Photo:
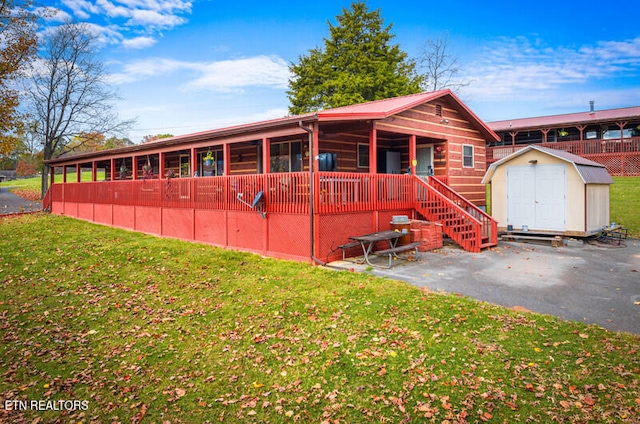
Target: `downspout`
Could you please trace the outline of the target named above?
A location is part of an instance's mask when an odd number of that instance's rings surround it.
[[[314,159],[315,153],[313,150],[313,136],[314,132],[313,127],[308,127],[304,126],[303,121],[299,121],[299,127],[306,131],[308,133],[309,151],[309,183],[310,205],[310,258],[316,263],[325,266],[327,263],[315,257],[315,239],[314,235],[315,231],[315,221],[314,217],[315,213],[315,204],[314,200],[315,196],[314,177]]]

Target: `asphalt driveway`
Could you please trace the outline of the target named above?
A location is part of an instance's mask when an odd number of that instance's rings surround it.
[[[30,212],[42,210],[42,202],[27,200],[8,191],[9,187],[0,187],[0,215],[28,212]]]
[[[564,319],[599,325],[610,330],[640,334],[640,240],[628,239],[622,248],[585,243],[583,247],[555,247],[515,242],[502,242],[495,248],[478,253],[468,253],[454,246],[447,246],[436,251],[423,253],[420,262],[402,262],[389,270],[374,268],[370,273],[404,281],[434,291],[457,293],[483,301],[504,306],[524,308],[531,311],[558,316]],[[331,264],[364,272],[367,267],[350,263],[339,262]]]

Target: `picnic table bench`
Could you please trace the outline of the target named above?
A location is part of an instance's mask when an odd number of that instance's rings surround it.
[[[415,254],[417,259],[419,256],[419,252],[418,248],[423,242],[414,242],[408,244],[386,249],[374,251],[373,253],[379,256],[388,255],[389,261],[387,268],[391,268],[393,263],[393,259],[401,259],[397,254],[411,250],[415,250]]]
[[[416,242],[403,245],[398,245],[399,238],[405,234],[399,231],[387,230],[374,233],[350,237],[350,239],[359,242],[362,248],[364,257],[364,262],[372,266],[382,266],[373,263],[369,260],[371,255],[378,256],[383,256],[388,255],[389,259],[389,264],[384,268],[391,268],[393,264],[393,259],[401,259],[397,254],[415,249],[416,258],[420,256],[417,248],[421,245],[421,242]],[[374,247],[381,242],[388,242],[389,248],[374,251]]]

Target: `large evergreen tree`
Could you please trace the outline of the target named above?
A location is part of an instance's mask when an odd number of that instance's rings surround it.
[[[314,48],[306,55],[301,56],[298,63],[289,65],[293,76],[289,81],[288,97],[290,101],[289,112],[295,114],[365,102],[420,92],[422,79],[415,71],[415,64],[399,46],[390,44],[394,36],[391,32],[392,25],[385,27],[379,10],[369,11],[365,3],[356,1],[351,6],[351,10],[343,9],[343,14],[336,17],[338,25],[329,24],[330,38],[324,40],[324,49]]]

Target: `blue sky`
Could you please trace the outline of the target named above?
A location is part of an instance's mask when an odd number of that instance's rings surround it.
[[[122,99],[116,109],[123,119],[138,118],[128,137],[138,143],[144,135],[166,133],[177,135],[285,116],[288,105],[287,95],[288,65],[313,48],[323,46],[323,38],[328,36],[328,22],[336,23],[335,17],[351,6],[351,0],[314,2],[305,1],[129,0],[49,0],[44,3],[59,10],[46,24],[53,27],[66,19],[90,23],[101,36],[99,55],[111,73],[111,85]],[[526,2],[500,1],[488,2],[466,1],[447,2],[374,0],[366,2],[370,10],[379,9],[384,22],[393,25],[394,40],[411,58],[417,58],[427,39],[435,39],[449,34],[449,52],[456,56],[462,70],[461,78],[471,83],[457,94],[482,120],[489,121],[589,110],[589,100],[594,100],[597,110],[640,105],[640,28],[637,23],[635,0],[612,1],[605,3],[588,0],[577,2],[550,1]]]

